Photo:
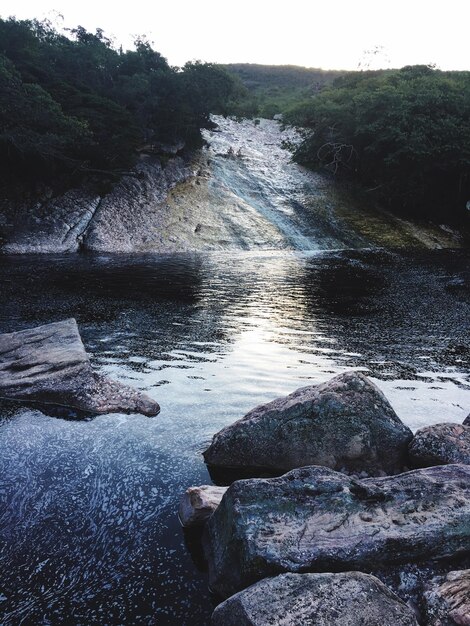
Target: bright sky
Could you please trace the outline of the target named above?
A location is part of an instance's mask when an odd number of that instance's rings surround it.
[[[262,0],[155,0],[124,2],[106,2],[95,0],[1,0],[0,11],[2,17],[13,15],[19,18],[52,17],[54,11],[64,15],[64,26],[81,25],[90,30],[100,27],[119,44],[130,47],[135,35],[145,34],[172,65],[181,65],[188,60],[197,59],[216,62],[246,62],[272,64],[293,64],[315,67],[346,69],[357,69],[359,62],[364,61],[364,51],[381,47],[381,54],[373,55],[370,67],[399,67],[409,64],[434,63],[441,69],[470,69],[470,0],[306,0],[290,0],[278,3]]]

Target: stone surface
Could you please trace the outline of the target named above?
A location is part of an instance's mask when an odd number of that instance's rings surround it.
[[[463,425],[465,425],[470,426],[470,413],[465,419],[463,423]]]
[[[358,572],[344,573],[300,574],[284,574],[264,580],[233,596],[218,606],[212,616],[212,626],[291,626],[296,625],[337,626],[418,626],[413,611],[374,576]]]
[[[412,431],[402,423],[381,391],[361,372],[346,372],[323,384],[301,388],[288,396],[258,407],[248,413],[244,418],[225,428],[214,436],[211,446],[204,453],[205,462],[210,466],[232,468],[251,468],[281,473],[291,469],[314,464],[352,473],[366,471],[369,475],[392,474],[402,471],[406,463],[407,446],[412,437]]]
[[[5,241],[2,246],[2,251],[12,253],[47,253],[72,252],[84,249],[101,251],[126,252],[167,249],[167,226],[174,221],[165,208],[169,192],[180,183],[193,177],[192,167],[179,157],[170,158],[164,168],[157,157],[146,156],[142,158],[129,175],[124,175],[109,193],[100,195],[85,186],[52,196],[50,192],[44,193],[41,199],[6,202],[0,200],[0,212],[5,216],[1,228]]]
[[[412,466],[417,467],[427,467],[444,464],[459,463],[470,464],[470,426],[451,423],[444,423],[423,428],[417,431],[409,446],[409,456]]]
[[[81,339],[75,319],[70,319],[22,331],[0,335],[0,398],[36,402],[70,407],[81,411],[99,414],[113,412],[136,412],[151,416],[159,413],[159,406],[154,400],[132,388],[114,381],[93,371]]]
[[[408,472],[398,476],[357,480],[325,468],[309,467],[294,470],[279,478],[242,480],[233,483],[205,527],[204,548],[209,567],[209,577],[211,588],[222,596],[227,597],[262,578],[284,572],[370,570],[392,564],[400,564],[422,560],[456,557],[470,552],[470,467],[463,465],[445,465]]]
[[[3,252],[20,253],[56,253],[77,251],[82,244],[84,234],[89,224],[99,207],[101,200],[100,196],[86,189],[74,189],[57,196],[49,198],[43,197],[41,201],[17,203],[9,211],[7,207],[1,207],[9,217],[5,229],[6,241],[2,248]]]
[[[426,624],[429,626],[470,626],[470,569],[462,571],[454,571],[449,573],[444,577],[437,577],[430,582],[424,594],[424,607],[426,618]]]
[[[203,525],[219,505],[227,488],[210,485],[205,485],[201,486],[193,487],[188,488],[181,498],[178,512],[180,521],[184,527],[198,526]]]
[[[166,223],[167,213],[164,207],[169,193],[175,186],[191,177],[193,172],[183,159],[178,157],[169,160],[164,168],[156,157],[146,157],[135,167],[133,176],[124,176],[109,194],[102,198],[99,208],[86,231],[83,241],[84,248],[88,250],[130,252],[157,250],[167,245],[165,240],[168,236]]]

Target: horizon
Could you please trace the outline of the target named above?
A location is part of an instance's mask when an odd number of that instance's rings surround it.
[[[100,27],[116,47],[132,48],[135,38],[145,35],[154,48],[164,56],[172,66],[181,66],[188,61],[197,60],[221,64],[288,65],[315,69],[352,71],[360,69],[394,69],[409,65],[433,65],[442,70],[470,70],[470,61],[467,49],[466,18],[470,18],[470,8],[464,8],[455,0],[448,0],[444,13],[441,3],[418,1],[412,5],[404,0],[397,0],[393,6],[386,4],[379,10],[372,0],[360,0],[353,6],[345,0],[338,0],[334,7],[324,6],[313,7],[300,0],[292,0],[288,11],[265,11],[261,5],[240,0],[236,9],[222,13],[216,0],[205,0],[197,5],[184,1],[171,6],[139,5],[131,12],[124,7],[114,7],[112,13],[105,7],[87,0],[78,5],[66,0],[58,8],[56,0],[45,0],[41,2],[4,0],[0,12],[2,18],[50,20],[60,32],[80,25],[94,33]]]

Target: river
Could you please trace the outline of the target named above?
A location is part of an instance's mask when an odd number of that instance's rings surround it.
[[[312,249],[241,250],[164,254],[114,255],[5,255],[0,258],[0,332],[7,332],[75,316],[95,369],[149,393],[163,407],[158,417],[116,414],[80,420],[4,402],[0,408],[0,612],[2,624],[90,624],[207,625],[213,605],[196,546],[186,539],[177,519],[178,497],[188,486],[210,482],[201,454],[214,433],[257,405],[305,385],[318,383],[350,368],[366,371],[385,393],[402,420],[413,429],[443,421],[462,421],[470,410],[469,333],[470,293],[468,287],[470,253],[464,250],[394,250],[347,247],[311,245]],[[276,225],[286,234],[284,216]]]

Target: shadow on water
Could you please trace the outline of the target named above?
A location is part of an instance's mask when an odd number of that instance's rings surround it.
[[[253,253],[127,256],[0,257],[1,333],[75,316],[93,364],[99,371],[145,391],[161,404],[162,410],[157,418],[120,414],[99,416],[90,421],[64,419],[36,409],[4,404],[0,408],[0,542],[0,613],[4,624],[62,624],[65,615],[69,624],[207,624],[213,605],[195,542],[184,536],[176,512],[179,495],[189,486],[211,482],[201,455],[214,433],[257,405],[352,368],[367,370],[385,393],[401,418],[412,428],[441,421],[463,421],[470,407],[468,318],[470,311],[468,283],[469,254],[461,250],[395,254],[377,251],[316,253]]]

